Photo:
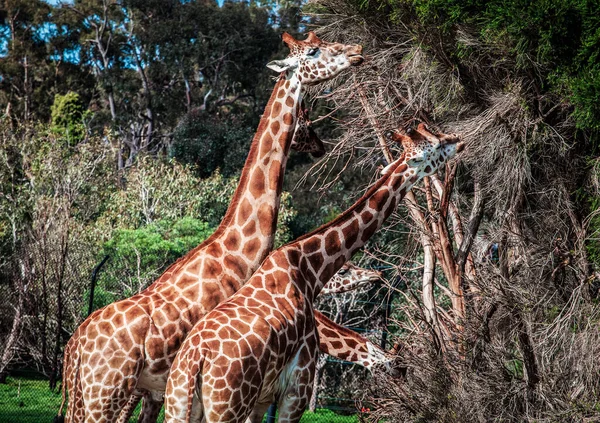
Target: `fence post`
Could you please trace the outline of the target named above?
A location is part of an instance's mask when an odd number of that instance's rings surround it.
[[[102,260],[94,269],[92,273],[92,275],[90,287],[90,294],[88,308],[88,316],[92,313],[93,309],[93,305],[94,293],[98,274],[100,270],[109,258],[109,255],[106,255]]]
[[[269,407],[267,411],[267,414],[266,423],[275,423],[275,419],[277,407],[276,403],[272,403]]]
[[[381,346],[382,349],[386,350],[387,339],[388,331],[388,321],[391,314],[391,307],[396,290],[399,286],[401,282],[400,277],[396,277],[395,281],[392,284],[392,286],[386,301],[386,310],[384,318],[384,326],[386,330],[382,331]]]

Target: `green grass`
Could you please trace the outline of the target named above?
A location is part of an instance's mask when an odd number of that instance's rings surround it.
[[[0,422],[5,423],[51,423],[58,410],[61,400],[61,396],[60,391],[56,392],[50,391],[47,380],[16,378],[9,377],[6,384],[0,384]]]
[[[357,423],[358,419],[356,415],[341,415],[334,412],[330,410],[324,409],[317,409],[314,413],[307,411],[304,413],[300,423]]]
[[[6,384],[0,384],[0,423],[51,423],[59,408],[61,400],[61,395],[60,391],[53,392],[48,389],[48,380],[16,377],[9,377]],[[342,415],[326,409],[319,409],[315,413],[305,412],[300,423],[358,423],[358,417]],[[139,404],[130,423],[135,423],[140,408]],[[157,422],[162,423],[163,419],[163,410]]]
[[[344,415],[338,414],[330,410],[326,409],[318,409],[314,412],[306,411],[303,415],[300,423],[357,423],[358,419],[356,415]],[[262,422],[265,423],[266,421],[266,415]],[[277,421],[277,418],[274,420]]]

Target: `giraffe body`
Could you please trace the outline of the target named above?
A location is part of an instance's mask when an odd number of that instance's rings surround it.
[[[401,136],[405,151],[384,176],[355,204],[332,222],[271,253],[245,286],[232,297],[209,313],[192,329],[173,362],[165,396],[165,423],[201,421],[208,423],[243,422],[249,417],[252,422],[260,422],[265,405],[278,398],[280,422],[298,422],[311,396],[319,341],[313,302],[325,284],[380,227],[406,193],[419,179],[432,173],[457,152],[457,136],[432,134],[422,125],[409,137]]]
[[[71,398],[67,414],[67,422],[115,422],[119,417],[119,413],[143,394],[148,401],[150,409],[160,408],[160,399],[165,387],[168,370],[181,343],[195,322],[239,289],[249,278],[272,248],[283,174],[294,131],[303,86],[326,80],[352,65],[362,63],[361,47],[322,42],[311,32],[306,41],[297,41],[285,33],[283,38],[293,52],[283,61],[272,62],[269,66],[275,70],[292,70],[280,76],[261,120],[232,202],[220,226],[210,238],[175,263],[152,285],[133,297],[119,301],[93,313],[77,330],[65,351],[67,358],[65,380]],[[366,340],[357,338],[357,344]]]
[[[322,337],[323,343],[320,347],[321,351],[335,351],[338,359],[354,362],[370,370],[375,366],[380,365],[388,367],[393,360],[394,355],[387,354],[370,341],[359,336],[354,331],[339,326],[315,310],[315,314],[319,316],[319,329],[328,330],[339,334],[336,338]],[[363,288],[381,279],[381,272],[356,266],[351,262],[347,262],[324,287],[321,294],[333,295]],[[145,393],[144,406],[140,415],[139,423],[148,423],[155,422],[161,407],[155,406],[158,401],[152,401],[150,394]],[[118,422],[127,423],[131,417],[135,408],[145,392],[138,392],[131,396],[130,400],[121,412]],[[331,342],[336,342],[336,348],[332,347]],[[341,343],[337,342],[342,337],[345,342]],[[157,403],[162,407],[162,399]],[[264,410],[260,416],[264,415]]]

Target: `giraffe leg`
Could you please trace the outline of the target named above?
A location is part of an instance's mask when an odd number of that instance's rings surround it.
[[[122,410],[127,407],[143,368],[143,358],[141,348],[135,348],[127,354],[111,344],[101,352],[96,351],[90,354],[82,350],[82,365],[80,369],[81,375],[80,379],[84,406],[86,423],[112,423],[117,421]]]
[[[279,423],[298,423],[309,403],[312,393],[317,361],[318,342],[316,335],[307,341],[284,371],[288,376],[278,404]]]
[[[156,423],[161,409],[163,405],[163,401],[157,401],[153,399],[151,395],[148,393],[144,395],[142,405],[142,410],[138,419],[138,423]]]
[[[246,423],[261,423],[266,412],[270,405],[270,403],[257,403],[254,408],[252,412],[246,421]]]
[[[128,423],[134,411],[142,397],[142,395],[137,394],[133,393],[135,394],[130,396],[128,401],[124,408],[121,411],[118,418],[117,423]]]
[[[85,411],[84,423],[112,423],[118,421],[121,411],[126,407],[131,396],[130,393],[119,387],[110,386],[100,387],[97,384],[83,389],[83,399]]]
[[[199,348],[193,347],[198,345],[199,337],[190,337],[184,341],[182,348],[191,344],[194,346],[185,349],[185,354],[177,354],[173,363],[172,362],[171,370],[167,383],[164,402],[165,406],[165,423],[175,423],[192,422],[201,421],[203,414],[203,408],[201,402],[198,397],[198,393],[201,389],[201,385],[202,371],[204,359],[200,353]]]
[[[80,376],[80,360],[79,353],[77,350],[77,355],[72,357],[71,358],[72,367],[69,371],[67,391],[68,393],[68,401],[67,412],[65,418],[65,423],[80,423],[84,421],[84,405],[82,395],[82,390]]]

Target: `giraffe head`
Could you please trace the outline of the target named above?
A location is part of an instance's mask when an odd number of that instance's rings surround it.
[[[460,141],[458,135],[452,134],[435,133],[430,131],[424,123],[420,123],[417,128],[409,130],[406,135],[395,132],[392,136],[393,139],[402,143],[405,155],[405,161],[409,167],[415,170],[418,177],[422,177],[432,175],[456,154],[464,149],[464,143]]]
[[[364,59],[362,55],[362,45],[347,45],[322,41],[311,31],[304,41],[297,40],[287,33],[282,36],[283,41],[290,49],[290,53],[285,59],[272,61],[266,66],[278,72],[290,72],[296,75],[299,81],[304,84],[311,85],[330,79],[351,66],[361,64]]]
[[[291,148],[300,152],[310,153],[314,158],[322,157],[326,152],[324,144],[312,128],[312,123],[309,118],[307,109],[303,102],[298,110],[298,117],[291,143]]]
[[[321,294],[331,294],[340,293],[352,290],[359,289],[377,281],[381,280],[382,276],[381,272],[374,270],[362,268],[355,265],[352,262],[348,261],[342,267],[327,283],[321,291]]]

